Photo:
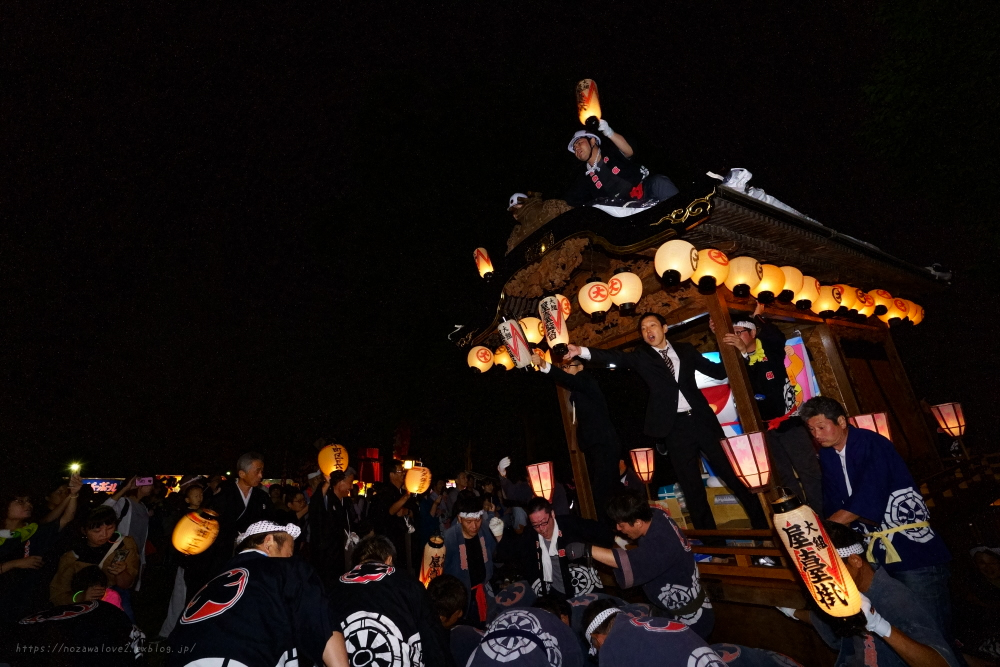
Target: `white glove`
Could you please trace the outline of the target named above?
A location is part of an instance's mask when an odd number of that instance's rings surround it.
[[[862,610],[867,620],[866,629],[884,638],[888,638],[891,633],[891,624],[879,615],[872,606],[870,600],[862,594]]]
[[[629,543],[629,542],[620,536],[615,536],[614,540],[617,545],[622,549],[626,549]]]
[[[497,469],[500,475],[504,477],[506,476],[506,469],[511,465],[511,461],[509,457],[504,457],[500,462]]]
[[[790,618],[794,620],[798,620],[795,615],[796,609],[788,607],[775,607],[777,609]]]
[[[602,119],[599,123],[599,131],[603,134],[608,138],[611,138],[614,134],[614,132],[606,120]]]
[[[498,517],[494,517],[490,520],[489,527],[491,531],[495,537],[501,537],[504,532],[504,523],[502,519]]]

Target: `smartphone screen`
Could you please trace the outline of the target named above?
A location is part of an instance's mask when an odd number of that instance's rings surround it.
[[[114,555],[112,561],[113,565],[115,563],[123,562],[127,557],[130,551],[126,549],[119,549]]]
[[[149,486],[153,484],[153,477],[146,477],[144,478],[137,478],[134,485],[138,487],[143,486]]]

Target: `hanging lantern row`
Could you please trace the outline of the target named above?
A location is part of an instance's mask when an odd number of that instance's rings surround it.
[[[468,352],[467,361],[469,367],[479,372],[486,372],[495,365],[506,370],[531,366],[530,358],[533,351],[544,357],[548,363],[552,363],[552,354],[548,351],[543,352],[533,346],[539,344],[544,340],[548,343],[549,350],[559,355],[565,354],[569,340],[569,331],[567,320],[572,311],[569,299],[562,295],[558,294],[540,300],[538,308],[539,317],[527,316],[517,320],[506,320],[499,325],[498,332],[505,343],[492,352],[484,346],[475,346]]]
[[[668,287],[689,279],[693,281],[703,293],[710,293],[723,283],[738,299],[753,295],[760,303],[769,304],[776,300],[786,303],[795,302],[798,309],[811,311],[825,318],[837,314],[857,314],[866,317],[874,315],[887,324],[907,320],[916,326],[924,319],[924,308],[910,300],[895,298],[885,290],[878,289],[868,292],[846,284],[822,285],[814,277],[803,275],[797,267],[762,264],[752,257],[743,256],[730,259],[722,252],[716,249],[697,250],[691,243],[678,239],[665,242],[657,251],[654,258],[654,269]]]

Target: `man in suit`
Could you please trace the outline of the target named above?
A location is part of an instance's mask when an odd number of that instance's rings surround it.
[[[698,529],[716,529],[715,523],[700,474],[699,462],[702,454],[742,505],[754,528],[768,529],[767,521],[759,502],[736,477],[720,444],[724,433],[714,413],[696,384],[695,370],[717,379],[726,378],[724,366],[709,361],[688,344],[671,344],[666,338],[667,327],[665,319],[657,313],[649,312],[639,317],[639,330],[644,342],[631,351],[603,350],[569,345],[564,361],[579,357],[601,364],[612,364],[633,369],[650,388],[643,432],[655,440],[658,454],[671,456],[678,482],[683,490],[694,526]]]

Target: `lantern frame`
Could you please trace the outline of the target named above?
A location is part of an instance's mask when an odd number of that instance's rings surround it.
[[[955,438],[961,438],[964,434],[966,423],[961,405],[958,401],[930,406],[931,411],[937,422],[941,432]]]
[[[545,498],[547,501],[551,501],[554,488],[554,473],[552,460],[533,464],[530,464],[526,466],[530,484],[534,495]]]
[[[770,463],[765,433],[754,431],[723,438],[720,442],[736,475],[740,480],[751,492],[758,493],[769,487],[772,468]]]
[[[633,468],[639,478],[644,484],[648,484],[652,481],[655,471],[655,451],[651,448],[638,448],[630,450],[630,456]]]
[[[875,432],[891,441],[890,429],[887,414],[882,412],[878,413],[873,413],[857,415],[848,418],[849,423],[855,427]]]

